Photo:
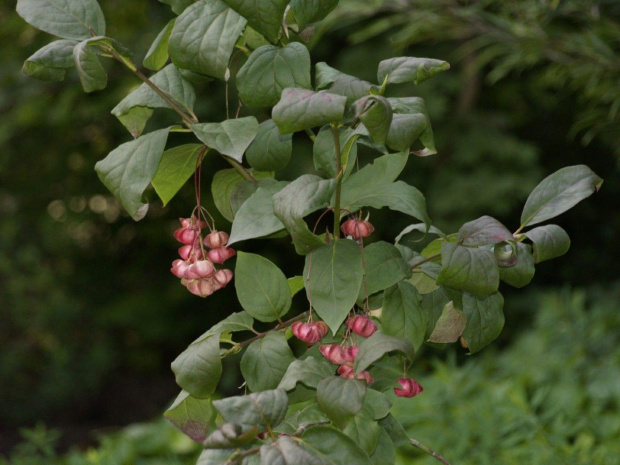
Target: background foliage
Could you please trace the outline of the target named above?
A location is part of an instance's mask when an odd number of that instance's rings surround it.
[[[153,205],[148,218],[137,227],[99,183],[92,167],[110,148],[125,140],[125,130],[107,112],[137,83],[118,68],[110,66],[111,85],[107,92],[85,96],[76,85],[51,86],[19,76],[22,59],[50,40],[22,23],[9,5],[1,5],[0,16],[5,26],[0,33],[5,65],[0,73],[0,144],[0,315],[0,394],[5,401],[0,407],[2,449],[7,450],[19,425],[32,425],[38,418],[52,425],[84,431],[101,424],[120,424],[155,415],[175,393],[173,378],[165,368],[188,341],[231,309],[232,288],[210,298],[206,309],[204,302],[187,295],[166,272],[175,247],[169,233],[193,200],[189,189],[166,210]],[[617,154],[618,61],[618,9],[612,1],[523,2],[514,5],[498,1],[460,2],[431,2],[346,2],[316,41],[316,58],[365,79],[364,69],[374,69],[380,59],[401,49],[410,55],[446,58],[454,68],[414,90],[427,99],[440,155],[417,161],[406,175],[427,194],[429,211],[439,227],[447,229],[487,212],[501,220],[513,216],[533,186],[547,173],[566,165],[586,163],[606,179],[605,189],[586,205],[581,205],[561,219],[577,245],[553,267],[541,267],[536,281],[542,285],[594,283],[614,279],[619,250],[614,241],[620,227]],[[155,33],[171,16],[166,6],[151,0],[129,2],[101,1],[113,35],[144,53]],[[224,107],[217,84],[202,86],[198,101],[203,111],[222,116]],[[515,306],[512,311],[524,319],[513,319],[503,340],[505,344],[523,328],[533,312]],[[403,225],[378,212],[372,222],[394,224],[385,233],[391,240]],[[286,175],[304,171],[309,159],[300,153]],[[282,266],[290,258],[284,253],[268,257]],[[217,160],[208,160],[207,173],[221,167]],[[136,394],[150,385],[149,395]]]

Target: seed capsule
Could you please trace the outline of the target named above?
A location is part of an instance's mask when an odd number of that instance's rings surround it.
[[[350,236],[354,239],[358,239],[368,237],[374,230],[374,226],[368,221],[357,218],[348,218],[341,226],[341,230],[345,235]]]
[[[225,246],[228,242],[229,236],[226,232],[220,231],[213,231],[205,237],[203,241],[204,245],[212,249],[213,249]]]
[[[377,329],[376,325],[369,317],[362,315],[357,315],[348,319],[346,324],[353,332],[361,336],[366,337],[370,337]]]
[[[405,397],[410,398],[416,396],[422,392],[423,392],[423,388],[418,382],[413,379],[409,378],[399,378],[398,381],[402,388],[394,388],[394,393],[399,397]]]

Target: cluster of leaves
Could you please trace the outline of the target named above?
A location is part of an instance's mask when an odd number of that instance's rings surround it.
[[[386,97],[393,86],[410,82],[417,84],[450,67],[445,61],[425,58],[397,57],[379,62],[376,84],[343,73],[324,63],[317,63],[312,85],[310,52],[304,42],[309,24],[321,20],[337,5],[335,1],[246,3],[234,0],[170,1],[177,16],[156,38],[143,64],[157,72],[148,79],[133,62],[129,50],[105,34],[105,21],[96,0],[49,1],[44,8],[35,0],[19,0],[16,11],[33,26],[60,37],[28,59],[23,71],[39,79],[62,80],[66,69],[75,66],[85,92],[103,89],[108,81],[99,57],[115,58],[145,82],[114,107],[113,113],[136,139],[118,147],[95,166],[100,178],[136,221],[144,217],[148,207],[142,196],[151,183],[165,205],[196,170],[206,152],[218,152],[233,168],[215,173],[211,188],[217,209],[233,223],[228,244],[287,233],[305,262],[302,275],[288,279],[274,263],[258,255],[239,251],[235,272],[235,288],[243,311],[229,316],[194,341],[171,365],[182,390],[165,417],[206,448],[197,462],[203,465],[226,463],[373,464],[394,463],[394,444],[407,436],[390,412],[391,404],[383,392],[392,389],[423,342],[442,345],[459,340],[472,353],[479,351],[499,335],[504,323],[499,281],[521,288],[532,280],[535,264],[565,254],[571,241],[557,224],[534,227],[562,213],[598,189],[603,181],[584,165],[565,168],[543,180],[526,201],[518,230],[513,233],[493,217],[484,216],[463,225],[456,234],[447,235],[431,225],[422,192],[398,178],[412,154],[425,157],[436,152],[425,102],[418,97]],[[335,376],[336,366],[320,356],[315,346],[296,357],[288,343],[291,323],[315,314],[329,326],[332,343],[352,339],[360,348],[352,368],[357,374],[369,369],[375,381],[368,386],[362,381]],[[192,82],[213,78],[235,83],[244,108],[272,108],[270,117],[260,123],[255,116],[241,116],[241,102],[235,118],[202,124],[193,111],[196,96]],[[368,208],[388,208],[417,219],[391,243],[380,241],[364,247],[363,242],[340,237],[341,218]],[[291,181],[275,179],[273,172],[287,165],[293,153],[292,133],[304,131],[312,139],[314,168],[322,175],[305,174]],[[212,401],[222,370],[222,358],[244,351],[240,368],[250,394]],[[364,340],[351,336],[342,323],[352,311],[366,312],[376,318],[380,330]],[[155,108],[172,109],[184,123],[142,134]],[[398,244],[401,238],[414,230],[438,237],[420,252]],[[308,226],[305,217],[317,211],[332,212],[333,228],[319,235]],[[311,310],[286,322],[281,319],[291,308],[292,296],[305,288]],[[199,143],[166,148],[173,132],[192,133]],[[357,156],[358,144],[375,152],[375,159],[363,167]],[[235,75],[231,63],[236,49],[248,58]],[[254,322],[277,323],[270,331],[256,332]],[[254,337],[235,342],[233,333],[255,332]],[[210,433],[212,418],[219,414],[218,429]]]

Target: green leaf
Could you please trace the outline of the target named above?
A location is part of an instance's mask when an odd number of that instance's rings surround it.
[[[340,431],[334,428],[325,426],[318,426],[307,429],[303,434],[300,441],[300,445],[314,455],[321,458],[324,464],[329,465],[373,465],[369,457],[353,440]]]
[[[387,76],[387,83],[401,83],[412,82],[418,84],[436,74],[449,69],[450,65],[445,61],[427,58],[397,57],[381,61],[378,67],[377,82],[383,82]]]
[[[348,206],[359,203],[359,199],[364,198],[370,187],[389,185],[395,180],[405,167],[408,159],[408,153],[402,152],[385,155],[375,159],[372,164],[368,164],[350,177],[342,186],[341,205]]]
[[[259,255],[239,251],[235,271],[235,287],[240,304],[251,316],[262,322],[268,322],[279,320],[281,316],[287,313],[291,305],[291,296],[286,278],[279,268],[270,261]]]
[[[293,297],[300,291],[305,288],[304,287],[304,280],[302,276],[293,276],[295,277],[288,278],[289,290],[290,288],[291,296]]]
[[[563,168],[544,179],[532,192],[528,198],[524,207],[521,218],[521,227],[537,224],[557,216],[571,208],[579,202],[599,190],[603,182],[590,168],[584,165],[577,165]]]
[[[343,432],[357,443],[369,455],[374,452],[379,440],[381,429],[377,421],[372,418],[371,413],[368,407],[364,406],[361,411],[350,420],[343,429]]]
[[[292,439],[286,436],[281,436],[277,441],[261,446],[260,451],[260,465],[322,465],[325,463],[323,459],[313,455],[301,447]]]
[[[340,73],[332,84],[328,89],[330,93],[341,95],[347,97],[346,105],[349,106],[354,102],[366,96],[373,91],[378,92],[378,86],[353,76],[342,73]]]
[[[231,168],[216,172],[212,182],[211,189],[214,201],[216,207],[223,217],[232,222],[236,211],[233,211],[231,204],[231,197],[236,187],[245,180],[235,169]],[[252,172],[254,178],[258,180],[265,178],[269,178],[273,177],[273,173],[263,172]]]
[[[221,79],[225,78],[228,63],[236,42],[246,24],[246,20],[221,0],[200,0],[186,8],[176,21],[169,39],[169,53],[173,63],[180,68]]]
[[[308,298],[316,312],[335,334],[355,303],[358,296],[362,282],[362,260],[359,246],[353,240],[340,239],[314,251],[306,257],[304,272],[306,279],[306,290]]]
[[[365,381],[351,378],[344,378],[337,376],[331,376],[320,381],[317,387],[317,400],[321,409],[330,419],[335,424],[340,427],[344,427],[350,419],[362,409],[363,401],[366,394],[366,385]]]
[[[388,99],[378,95],[371,95],[360,99],[355,104],[355,111],[356,115],[364,125],[368,131],[373,141],[380,144],[384,144],[388,136],[393,117],[393,112]]]
[[[82,85],[85,92],[91,92],[104,89],[107,84],[107,75],[97,56],[96,52],[90,47],[91,43],[100,39],[96,37],[84,40],[74,47],[73,52],[74,62]]]
[[[489,216],[482,216],[482,217],[464,224],[459,230],[458,235],[458,241],[466,246],[478,246],[501,243],[501,242],[514,240],[512,233],[501,223],[496,219]]]
[[[296,88],[311,89],[310,70],[311,66],[310,55],[305,45],[297,42],[292,42],[283,47],[268,45],[260,47],[253,52],[239,71],[236,79],[240,97],[245,105],[249,107],[266,107],[275,105],[280,99],[283,89],[288,88]]]
[[[245,311],[233,313],[213,326],[196,340],[193,342],[199,342],[210,336],[222,333],[222,334],[226,333],[248,331],[253,331],[253,327],[254,319]]]
[[[213,401],[213,405],[220,413],[225,421],[251,427],[258,425],[263,431],[274,427],[283,421],[286,415],[288,406],[288,398],[285,390],[281,389],[276,389],[252,394],[245,396],[240,396],[230,397],[220,400]]]
[[[336,69],[328,65],[324,62],[320,62],[315,65],[315,88],[318,90],[322,90],[327,88],[336,81],[337,78],[343,74],[343,73]]]
[[[280,101],[273,107],[272,117],[282,135],[340,121],[344,116],[346,97],[324,92],[314,92],[310,90],[291,88],[285,88],[282,93]]]
[[[422,306],[422,299],[415,287],[409,282],[403,281],[386,290],[384,294],[383,308],[381,316],[382,330],[386,335],[395,336],[404,338],[410,342],[416,351],[421,346],[425,339],[425,335],[429,319],[428,314]]]
[[[411,342],[407,339],[400,337],[390,336],[377,331],[371,336],[363,341],[359,346],[359,351],[354,363],[355,372],[359,373],[365,370],[373,363],[389,352],[398,351],[405,355],[409,360],[413,360],[414,353],[415,349]]]
[[[249,164],[256,170],[269,171],[276,171],[282,169],[288,165],[292,152],[292,134],[286,135],[281,135],[272,119],[268,119],[260,124],[258,134],[246,151],[246,158]]]
[[[337,176],[336,161],[336,150],[334,142],[334,136],[330,126],[324,126],[318,133],[313,145],[313,159],[315,168],[330,178],[334,178]],[[344,150],[348,143],[351,144],[348,157],[347,169],[344,178],[346,178],[354,166],[357,155],[357,146],[354,141],[352,143],[350,138],[357,138],[352,129],[340,129],[339,134],[341,149],[341,155],[344,156]]]
[[[174,402],[164,413],[164,417],[173,425],[195,441],[202,443],[206,438],[208,433],[213,412],[210,399],[200,399],[192,397],[187,391],[181,391]]]
[[[177,384],[195,398],[207,398],[215,392],[217,384],[222,374],[222,366],[220,356],[219,334],[215,334],[193,343],[173,361],[171,366],[174,373]]]
[[[386,432],[395,446],[400,447],[404,445],[410,445],[410,441],[406,431],[405,430],[402,425],[393,415],[389,414],[388,416],[380,421],[380,425]]]
[[[278,387],[289,391],[295,388],[297,383],[301,383],[310,388],[316,388],[321,380],[334,374],[335,366],[323,358],[317,359],[309,355],[306,359],[293,361],[289,366],[279,384]]]
[[[428,340],[435,343],[452,343],[457,341],[462,334],[467,322],[467,318],[463,312],[455,308],[453,302],[449,301],[444,307],[440,317],[435,324],[431,335]]]
[[[285,10],[288,4],[288,0],[271,0],[267,1],[255,0],[224,0],[242,16],[247,19],[249,25],[254,29],[262,34],[273,43],[277,42],[279,37]]]
[[[385,429],[381,428],[377,445],[374,452],[370,457],[373,465],[393,465],[396,460],[396,453],[393,442]]]
[[[170,36],[176,20],[176,18],[172,18],[158,35],[149,48],[143,61],[143,65],[147,68],[156,71],[161,69],[166,63],[169,57],[168,45]]]
[[[501,294],[497,292],[480,299],[468,293],[463,293],[463,310],[467,318],[467,324],[463,336],[472,354],[479,351],[499,336],[504,324],[503,306],[504,300]]]
[[[203,446],[207,449],[223,449],[228,450],[232,448],[242,447],[256,441],[256,437],[259,432],[259,428],[257,426],[249,427],[233,423],[226,423],[218,427],[218,430],[214,431],[203,443]]]
[[[176,194],[187,181],[195,171],[198,157],[204,145],[199,144],[187,144],[167,150],[163,153],[159,166],[156,173],[151,182],[155,190],[165,206]]]
[[[264,237],[283,229],[285,225],[274,215],[273,196],[287,186],[288,181],[279,181],[259,187],[242,205],[236,213],[233,223],[229,240],[228,245],[244,240],[253,238]]]
[[[229,458],[235,453],[235,449],[204,449],[198,458],[196,465],[229,465]]]
[[[379,241],[364,247],[364,257],[366,280],[366,289],[369,295],[388,288],[411,275],[411,270],[397,248],[391,244],[383,241]],[[365,290],[363,285],[360,291],[359,299],[365,298]]]
[[[95,165],[95,169],[101,181],[118,199],[134,220],[138,221],[144,217],[148,208],[148,204],[143,204],[141,199],[144,191],[148,186],[156,172],[166,145],[169,129],[162,129],[140,137],[133,141],[122,144]]]
[[[41,48],[26,60],[23,66],[22,71],[25,75],[46,81],[61,81],[65,78],[66,69],[71,68],[75,65],[73,57],[73,50],[78,42],[71,40],[57,40]]]
[[[220,123],[211,123],[195,124],[191,126],[198,139],[205,143],[208,146],[217,150],[222,154],[230,157],[241,163],[243,158],[243,154],[258,133],[259,125],[255,117],[251,116],[242,118],[226,120]]]
[[[302,30],[308,24],[322,20],[337,6],[339,0],[291,0],[290,5],[296,21],[296,22]]]
[[[65,39],[83,40],[91,37],[91,30],[97,35],[105,35],[105,20],[101,9],[96,0],[18,0],[16,8],[17,12],[26,22],[40,30]]]
[[[557,225],[552,224],[538,227],[523,233],[533,243],[534,257],[537,263],[564,255],[570,249],[570,238],[564,229]]]
[[[392,118],[387,137],[387,145],[394,150],[403,151],[409,151],[414,142],[420,138],[427,126],[428,121],[423,115],[417,114],[394,114]],[[433,153],[426,153],[427,156]]]
[[[188,6],[196,2],[196,0],[158,0],[165,4],[170,5],[173,12],[178,15],[182,13]]]
[[[364,399],[364,404],[363,409],[367,409],[370,419],[379,420],[386,417],[391,410],[392,404],[383,393],[373,389],[367,389],[365,398]]]
[[[514,287],[520,288],[530,283],[534,276],[535,272],[535,257],[532,253],[531,246],[527,244],[517,243],[516,246],[517,260],[514,265],[507,267],[500,266],[499,271],[499,275],[501,280]]]
[[[317,248],[321,247],[326,244],[323,239],[313,234],[309,229],[303,218],[307,215],[319,209],[327,207],[336,187],[336,179],[325,180],[315,175],[303,175],[297,179],[273,196],[274,213],[284,225],[291,236],[297,253],[303,255]]]
[[[283,333],[277,332],[270,332],[266,336],[251,343],[246,350],[241,360],[240,369],[250,391],[255,392],[268,390],[277,388],[279,383],[289,367],[295,360],[294,356]]]
[[[437,284],[444,284],[453,288],[470,292],[480,297],[490,294],[498,290],[499,284],[499,273],[496,259],[491,251],[485,249],[464,247],[453,243],[445,243],[441,245],[442,263],[442,268],[437,280]]]
[[[428,341],[439,319],[443,313],[445,306],[452,301],[447,295],[444,288],[438,288],[430,293],[422,295],[422,299],[421,303],[422,307],[429,316],[429,320],[425,336]],[[457,305],[452,302],[456,309],[459,311],[463,304]]]
[[[414,115],[415,118],[404,119],[401,123],[408,121],[411,123],[411,127],[398,127],[397,132],[403,134],[403,139],[406,139],[403,145],[411,138],[415,137],[424,145],[425,149],[421,151],[412,152],[418,156],[426,156],[436,154],[436,150],[433,131],[425,102],[421,97],[405,97],[403,98],[387,98],[390,104],[394,113],[397,114]],[[412,142],[416,142],[414,138]]]

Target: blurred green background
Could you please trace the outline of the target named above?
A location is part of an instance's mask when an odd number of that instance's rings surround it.
[[[404,175],[425,193],[431,218],[438,227],[450,233],[463,223],[488,213],[515,229],[528,192],[545,176],[564,166],[586,163],[605,180],[602,190],[557,220],[573,239],[571,250],[564,257],[539,265],[533,284],[521,292],[506,288],[506,327],[500,339],[478,356],[466,357],[456,348],[443,352],[428,349],[421,353],[417,367],[425,394],[396,408],[413,435],[458,463],[613,464],[620,451],[620,335],[618,274],[620,217],[620,4],[614,0],[479,0],[396,0],[384,1],[342,0],[339,8],[314,32],[313,59],[372,81],[381,59],[403,54],[445,59],[453,68],[416,87],[404,85],[395,92],[426,98],[439,152],[437,156],[412,160]],[[178,247],[172,237],[178,218],[191,213],[193,193],[188,185],[165,210],[154,196],[148,216],[138,224],[127,217],[97,178],[92,166],[130,136],[109,112],[139,82],[114,63],[105,63],[111,79],[106,91],[85,95],[72,71],[65,83],[43,83],[21,76],[21,62],[52,39],[25,24],[14,11],[14,1],[0,3],[0,47],[4,63],[0,70],[0,401],[0,452],[10,463],[125,464],[191,463],[196,449],[157,418],[178,391],[168,365],[194,337],[238,307],[232,286],[203,301],[189,294],[168,271]],[[154,0],[101,0],[110,36],[130,45],[139,63],[151,42],[172,15],[168,7]],[[286,239],[240,244],[243,250],[263,252],[291,275],[302,265]],[[224,115],[223,87],[215,83],[197,85],[198,111],[201,121],[220,121]],[[409,223],[406,218],[386,212],[372,212],[373,223],[382,225],[380,239],[391,240]],[[304,137],[299,138],[292,164],[277,177],[288,179],[312,165]],[[222,382],[222,392],[233,389],[240,381],[232,363]],[[211,157],[202,169],[206,181],[225,164]],[[413,450],[403,455],[402,463],[433,463]],[[173,121],[169,114],[156,112],[154,124]],[[216,218],[222,230],[230,226]]]

